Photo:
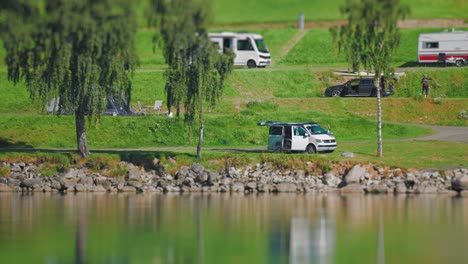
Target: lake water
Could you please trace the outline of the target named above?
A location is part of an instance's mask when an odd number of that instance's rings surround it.
[[[65,195],[36,193],[27,195],[0,193],[0,263],[464,263],[468,257],[468,198],[443,196],[407,196],[361,195],[341,196],[334,194],[231,195],[227,194],[204,195],[142,194],[69,194]]]

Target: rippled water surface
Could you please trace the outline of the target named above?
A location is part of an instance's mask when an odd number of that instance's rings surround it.
[[[468,257],[468,198],[441,196],[369,196],[357,195],[350,196],[306,194],[270,195],[180,195],[146,194],[142,195],[108,194],[44,194],[40,193],[28,195],[0,193],[0,263],[464,263]]]

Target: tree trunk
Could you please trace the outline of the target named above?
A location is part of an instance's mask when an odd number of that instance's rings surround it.
[[[204,125],[204,121],[200,121],[199,136],[199,138],[197,148],[197,158],[200,159],[201,157],[201,151],[203,143],[203,135]]]
[[[86,133],[85,120],[85,116],[83,112],[81,111],[76,111],[75,113],[76,131],[78,150],[79,155],[84,158],[89,156],[90,152],[89,152]]]
[[[378,110],[377,108],[378,122],[378,148],[377,153],[378,151],[378,157],[383,157],[382,137],[382,117],[381,98],[381,93],[380,84],[379,87],[377,89],[377,104]]]

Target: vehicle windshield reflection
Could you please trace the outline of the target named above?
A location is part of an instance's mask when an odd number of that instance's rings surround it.
[[[311,134],[328,134],[328,131],[322,128],[321,126],[317,125],[308,125],[310,126],[306,126],[306,127]]]

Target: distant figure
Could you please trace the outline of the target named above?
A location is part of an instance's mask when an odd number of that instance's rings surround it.
[[[432,79],[428,78],[427,74],[424,74],[424,75],[421,81],[422,87],[422,96],[423,94],[426,98],[428,96],[429,92],[429,83],[428,81]]]

